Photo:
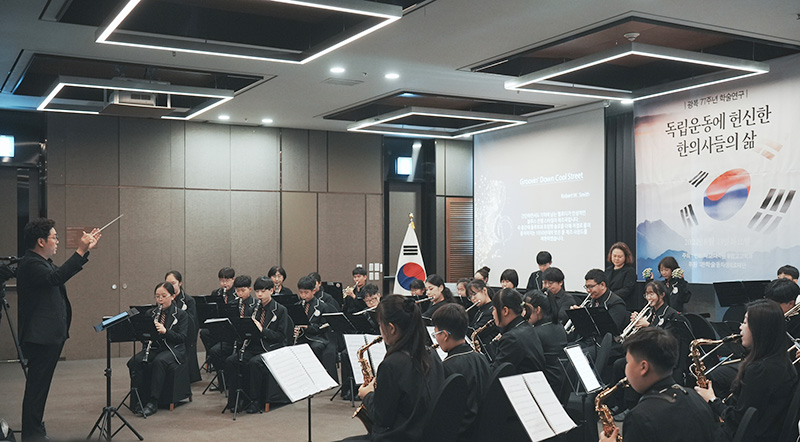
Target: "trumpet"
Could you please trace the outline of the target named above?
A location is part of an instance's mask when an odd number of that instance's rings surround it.
[[[793,350],[796,352],[800,351],[800,342],[797,341],[799,340],[795,338],[788,332],[786,332],[787,335],[792,343],[792,345],[787,349],[787,353],[789,354],[791,359],[791,353]],[[794,359],[792,363],[794,365],[800,362],[800,357]]]
[[[695,339],[690,344],[690,352],[689,356],[693,359],[693,363],[689,367],[690,371],[697,381],[697,385],[703,388],[707,388],[708,382],[706,375],[715,369],[721,364],[725,363],[725,361],[719,363],[707,370],[704,364],[704,359],[715,352],[718,348],[727,343],[741,339],[741,334],[734,334],[725,337],[719,340],[702,339]],[[701,357],[699,347],[705,345],[716,345],[714,348]]]
[[[567,322],[564,326],[565,330],[567,334],[574,332],[575,328],[573,324],[571,319],[567,321]],[[586,298],[584,300],[580,305],[579,308],[586,308],[591,301],[593,299],[587,294]]]
[[[627,338],[634,334],[642,328],[636,325],[640,320],[646,317],[649,318],[652,316],[652,307],[648,303],[629,324],[625,328],[622,332],[620,336],[620,340],[623,341]]]
[[[149,363],[149,356],[152,348],[153,340],[148,340],[142,360],[142,363]],[[153,312],[153,317],[154,323],[159,320],[156,318],[160,318],[162,311],[162,307],[163,306],[159,305],[158,309]]]
[[[627,378],[623,378],[613,386],[605,389],[598,394],[595,399],[595,409],[602,424],[604,434],[607,438],[613,433],[615,426],[613,416],[608,406],[604,402],[613,392],[620,388],[624,388],[628,386]],[[622,442],[622,434],[618,433],[617,438],[617,442]]]
[[[788,319],[799,314],[800,314],[800,303],[796,303],[792,308],[786,311],[784,315],[785,319]]]

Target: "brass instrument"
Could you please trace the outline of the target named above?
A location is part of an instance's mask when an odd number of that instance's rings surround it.
[[[620,336],[620,340],[623,341],[627,338],[634,334],[642,328],[636,325],[640,320],[647,317],[649,323],[652,318],[653,309],[648,303],[637,315],[625,328],[622,332]]]
[[[477,336],[487,328],[494,325],[494,320],[492,319],[485,324],[474,331],[470,338],[473,344],[473,348],[474,348],[476,352],[481,353],[482,351],[480,341]]]
[[[613,433],[615,426],[613,416],[608,406],[604,404],[606,398],[620,388],[624,388],[628,385],[627,378],[623,378],[613,386],[605,389],[598,394],[595,399],[595,410],[603,427],[604,436],[609,437]],[[622,442],[623,438],[621,433],[618,433],[616,438],[617,442]]]
[[[690,371],[697,381],[697,385],[703,388],[707,388],[708,384],[707,374],[715,369],[719,363],[707,371],[703,360],[707,357],[715,352],[718,348],[726,343],[741,339],[741,334],[734,334],[725,337],[719,340],[702,339],[695,339],[690,344],[690,352],[689,356],[693,359],[693,363],[689,367]],[[701,357],[699,348],[704,345],[717,345],[711,350]]]
[[[798,339],[794,338],[790,333],[786,332],[787,335],[792,343],[792,345],[787,349],[787,353],[789,353],[791,359],[791,352],[794,351],[796,352],[800,351],[800,342],[798,342]],[[792,364],[794,365],[800,362],[800,357],[798,357],[793,360]]]
[[[800,303],[796,303],[792,308],[787,311],[786,311],[784,315],[785,319],[788,319],[799,314],[800,314]]]
[[[364,381],[363,386],[368,385],[374,379],[374,374],[368,360],[364,357],[364,353],[373,345],[382,342],[382,336],[378,336],[374,340],[360,348],[357,352],[357,357],[360,364]],[[352,418],[358,417],[369,433],[372,432],[373,423],[367,414],[365,406],[362,403],[356,410],[353,415]]]
[[[149,340],[147,343],[142,361],[142,363],[149,363],[149,356],[152,348],[153,340]],[[153,311],[153,319],[155,323],[160,316],[162,312],[162,307],[163,306],[159,305],[158,309]]]
[[[574,324],[573,326],[572,321],[570,318],[564,326],[565,330],[567,334],[573,333],[575,329]],[[591,296],[587,295],[584,301],[580,304],[579,308],[585,308],[592,300]]]

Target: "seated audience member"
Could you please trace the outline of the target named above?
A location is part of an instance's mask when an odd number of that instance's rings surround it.
[[[434,274],[428,276],[425,283],[427,294],[431,301],[431,304],[423,314],[423,318],[426,318],[430,319],[436,310],[447,303],[451,303],[455,301],[451,291],[445,284],[441,276]]]
[[[573,305],[578,304],[573,296],[566,292],[564,288],[564,274],[558,267],[548,267],[541,276],[543,290],[552,294],[555,304],[555,308],[556,320],[564,325],[568,320],[566,312]]]
[[[695,389],[711,406],[716,415],[722,418],[723,422],[719,440],[732,440],[746,410],[751,406],[757,410],[750,423],[754,434],[750,441],[759,442],[778,441],[797,380],[797,374],[788,356],[785,337],[786,325],[780,306],[772,300],[760,299],[749,304],[743,322],[740,327],[742,345],[749,351],[739,366],[738,373],[731,386],[731,396],[723,402],[718,396],[727,397],[727,392],[716,392],[712,381],[706,389],[696,385]]]
[[[623,425],[623,441],[628,442],[660,442],[664,441],[699,442],[708,442],[714,439],[715,418],[710,408],[701,397],[691,390],[675,384],[672,374],[673,367],[677,360],[677,343],[672,335],[662,329],[651,327],[637,333],[625,342],[626,356],[627,362],[625,372],[630,387],[642,396],[638,403],[626,416]],[[612,434],[608,438],[601,432],[599,442],[616,442],[619,431],[616,425]]]
[[[538,290],[534,290],[525,294],[524,302],[531,305],[532,310],[528,322],[533,325],[533,329],[539,338],[543,349],[545,360],[545,375],[553,391],[559,394],[565,376],[559,359],[565,356],[563,350],[567,345],[567,335],[562,324],[555,319],[556,300],[553,294],[545,294]]]
[[[552,255],[546,251],[540,251],[535,258],[539,269],[530,275],[526,287],[526,291],[534,290],[535,289],[542,290],[546,287],[543,286],[543,274],[552,264]]]
[[[633,255],[629,247],[624,242],[617,242],[611,246],[607,259],[610,265],[606,267],[605,273],[608,289],[624,301],[627,309],[634,310],[638,310],[640,304],[640,299],[634,296],[636,277]]]
[[[154,291],[155,299],[157,306],[147,311],[145,315],[153,318],[158,338],[145,344],[144,349],[132,357],[127,363],[131,380],[131,389],[137,389],[138,396],[132,395],[140,400],[130,400],[134,405],[134,412],[147,417],[157,412],[159,400],[167,373],[173,373],[179,364],[186,363],[186,350],[185,341],[187,337],[189,322],[188,314],[177,306],[172,300],[176,293],[172,284],[168,282],[158,283]],[[147,401],[143,408],[142,401]]]
[[[503,288],[509,288],[516,289],[518,282],[518,275],[515,269],[506,269],[501,273],[500,282],[500,286]]]
[[[674,274],[679,267],[677,261],[672,256],[666,256],[659,263],[659,271],[663,278],[668,294],[667,303],[673,308],[679,312],[685,312],[685,304],[691,299],[691,293],[688,287],[688,284],[682,276],[678,276]]]
[[[493,299],[494,310],[493,314],[495,323],[500,328],[500,337],[496,343],[496,354],[493,364],[494,368],[505,362],[511,363],[519,374],[544,370],[546,365],[543,349],[539,337],[527,320],[533,310],[529,304],[523,303],[521,295],[515,289],[502,289]]]
[[[469,440],[471,426],[477,415],[480,400],[486,389],[491,372],[487,359],[467,344],[465,337],[468,316],[463,306],[453,303],[445,305],[437,310],[432,317],[435,339],[441,349],[447,353],[447,357],[443,361],[445,377],[455,373],[463,375],[467,381],[468,393],[466,409],[459,433],[459,440]]]

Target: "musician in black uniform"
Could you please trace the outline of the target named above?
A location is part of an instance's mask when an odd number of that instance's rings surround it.
[[[239,376],[233,375],[242,369],[242,379],[248,381],[245,389],[251,402],[246,409],[247,413],[252,414],[264,409],[264,404],[260,401],[265,378],[270,388],[266,396],[267,400],[272,396],[278,396],[277,386],[261,357],[263,353],[282,347],[286,344],[287,336],[292,331],[286,308],[272,298],[274,291],[274,284],[269,277],[259,277],[254,284],[255,298],[258,302],[250,317],[260,331],[260,335],[244,341],[237,342],[237,352],[229,356],[226,360],[226,373],[232,374],[228,377],[230,392],[235,392],[240,386]],[[235,394],[228,393],[228,407],[233,409]]]
[[[380,333],[377,317],[377,307],[381,298],[381,294],[379,288],[374,284],[369,283],[364,286],[362,292],[364,297],[363,299],[366,305],[366,309],[359,312],[347,313],[348,315],[357,314],[363,315],[368,325],[368,329],[356,331],[360,333],[376,335]],[[339,350],[340,356],[342,377],[343,379],[341,394],[342,399],[350,401],[352,398],[351,383],[345,380],[352,378],[352,367],[345,349]]]
[[[627,363],[625,372],[631,388],[642,395],[638,403],[625,418],[623,426],[623,441],[628,442],[653,442],[670,441],[693,442],[708,442],[713,440],[715,418],[710,408],[698,394],[675,383],[671,372],[677,360],[677,342],[671,334],[660,328],[650,327],[638,332],[625,341]],[[616,425],[610,437],[605,437],[602,432],[599,441],[604,442],[615,442],[619,431]]]
[[[258,299],[251,295],[251,277],[247,275],[239,275],[234,280],[233,286],[236,296],[232,304],[233,308],[229,308],[226,313],[233,315],[229,318],[232,323],[235,319],[248,317],[252,314],[258,303]],[[224,373],[225,361],[234,352],[234,342],[221,340],[210,349],[208,355],[209,359],[224,381],[225,386],[232,380]]]
[[[779,304],[785,315],[793,308],[795,307],[798,296],[800,296],[800,287],[790,279],[779,278],[770,282],[765,289],[765,298],[770,299]],[[794,314],[787,318],[787,330],[794,338],[800,338],[800,314]]]
[[[314,278],[316,286],[314,291],[315,297],[321,300],[327,304],[335,308],[337,312],[341,311],[340,304],[329,294],[323,291],[321,283],[322,281],[321,275],[317,272],[312,272],[307,276]]]
[[[524,301],[532,306],[532,311],[528,321],[533,327],[534,332],[538,335],[545,356],[545,367],[544,372],[551,387],[557,395],[561,392],[561,388],[564,381],[564,372],[559,359],[565,357],[563,350],[567,345],[567,335],[563,325],[555,319],[556,301],[551,293],[545,294],[538,290],[534,290],[525,294]]]
[[[566,324],[569,318],[565,312],[573,305],[578,304],[573,296],[566,292],[564,288],[564,281],[565,277],[562,271],[556,267],[548,267],[541,275],[543,291],[547,291],[553,296],[555,311],[557,315],[557,321],[562,324]]]
[[[691,299],[691,292],[688,287],[688,284],[683,277],[679,277],[672,273],[679,268],[677,261],[674,257],[668,256],[662,259],[659,263],[658,269],[663,278],[668,294],[668,304],[676,310],[680,312],[685,312],[685,304]]]
[[[543,284],[543,274],[552,264],[552,255],[546,251],[540,251],[535,258],[539,269],[530,275],[526,287],[526,291],[534,290],[535,289],[542,290],[545,288]]]
[[[431,304],[422,315],[425,318],[430,319],[436,310],[445,304],[455,302],[453,295],[449,288],[445,286],[443,278],[440,275],[432,274],[427,277],[425,284],[428,297],[431,298]]]
[[[160,337],[150,343],[146,344],[144,349],[132,357],[127,363],[131,379],[131,388],[136,388],[140,399],[147,402],[143,409],[140,404],[134,404],[134,412],[145,417],[157,413],[159,399],[167,372],[174,372],[178,365],[186,363],[186,349],[185,340],[187,339],[190,320],[187,313],[177,307],[173,300],[176,294],[173,284],[166,282],[157,284],[154,293],[157,306],[147,311],[145,315],[152,317]]]
[[[469,332],[471,333],[483,326],[488,322],[493,320],[492,313],[494,309],[492,302],[493,291],[486,285],[484,281],[478,280],[471,280],[467,287],[467,291],[471,302],[477,303],[476,307],[477,311],[473,317],[469,325]]]
[[[395,441],[400,442],[421,440],[424,427],[431,408],[434,394],[441,389],[444,379],[444,371],[439,356],[427,346],[429,339],[418,307],[412,298],[399,295],[391,295],[383,298],[377,308],[381,334],[387,349],[386,356],[381,364],[376,376],[367,385],[360,387],[358,393],[373,424],[372,435],[347,440]]]
[[[230,267],[224,267],[218,271],[218,276],[220,287],[215,290],[211,293],[212,299],[217,303],[219,311],[225,311],[225,306],[230,305],[234,305],[238,302],[233,285],[235,274],[235,270]],[[203,328],[200,331],[200,337],[206,350],[207,355],[216,344],[220,342],[221,337],[214,335],[209,329]],[[202,327],[203,323],[198,325]]]
[[[744,321],[740,327],[742,345],[749,351],[739,366],[739,370],[731,388],[732,396],[723,402],[717,395],[711,381],[706,389],[696,386],[695,390],[708,401],[715,413],[724,420],[721,433],[721,440],[731,440],[747,408],[753,407],[757,410],[750,423],[754,428],[752,441],[759,442],[775,441],[779,438],[797,380],[797,374],[787,354],[786,339],[786,322],[780,306],[772,300],[760,299],[749,304],[745,316]]]
[[[328,339],[326,322],[322,316],[323,313],[332,313],[336,311],[334,307],[327,304],[314,296],[314,290],[316,286],[314,278],[305,276],[299,280],[297,287],[300,300],[297,304],[303,308],[309,323],[308,325],[295,325],[295,344],[307,343],[334,380],[338,380],[338,375],[336,367],[336,344]]]
[[[64,284],[82,269],[101,235],[98,229],[82,235],[76,251],[59,268],[50,260],[56,253],[59,242],[54,220],[40,218],[28,222],[24,229],[24,238],[27,249],[17,269],[17,290],[19,297],[19,339],[23,353],[28,358],[28,370],[22,408],[22,430],[25,441],[41,440],[47,438],[43,422],[44,411],[53,375],[64,344],[69,337],[69,329],[71,321],[71,307]]]
[[[494,321],[500,329],[501,336],[497,342],[496,356],[493,362],[493,368],[505,362],[511,363],[519,374],[544,370],[546,365],[543,348],[538,335],[527,321],[532,311],[532,307],[528,304],[524,303],[520,294],[515,289],[503,289],[493,297],[494,313]]]
[[[487,387],[491,373],[490,367],[485,357],[466,343],[465,336],[468,316],[463,306],[456,303],[441,306],[432,317],[435,338],[441,349],[447,353],[447,357],[443,360],[443,364],[446,377],[455,373],[462,374],[466,379],[468,388],[467,405],[462,424],[460,428],[458,441],[469,440],[472,425],[476,418],[479,406],[479,402]]]
[[[608,289],[606,283],[606,275],[601,269],[591,269],[585,276],[585,283],[584,288],[592,300],[587,306],[591,308],[601,307],[607,309],[613,321],[621,332],[629,322],[629,314],[626,308],[625,301]]]
[[[363,300],[364,296],[363,289],[366,283],[367,277],[367,271],[362,267],[355,267],[352,272],[354,283],[351,290],[345,289],[343,294],[344,298],[344,305],[342,310],[348,313],[353,313],[364,310],[367,307]]]
[[[273,266],[268,270],[267,276],[271,278],[275,286],[275,296],[289,296],[293,295],[292,291],[287,287],[286,288],[283,284],[287,277],[286,271],[280,266]]]
[[[197,358],[197,341],[199,329],[199,321],[194,298],[186,294],[182,287],[182,274],[176,270],[171,270],[165,276],[165,281],[171,283],[175,289],[176,293],[172,302],[180,309],[185,311],[189,317],[189,328],[187,333],[186,346],[186,357],[190,382],[194,383],[202,379],[200,374],[199,365]]]
[[[518,285],[519,279],[518,274],[515,269],[506,269],[501,273],[500,280],[500,286],[503,288],[509,288],[516,289]]]

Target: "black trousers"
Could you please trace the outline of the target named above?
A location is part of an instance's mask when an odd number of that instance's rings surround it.
[[[22,411],[22,423],[23,441],[34,441],[42,439],[46,434],[43,421],[45,407],[54,372],[63,347],[63,343],[52,345],[45,345],[23,342],[22,347],[23,353],[28,359],[28,375],[25,388]]]
[[[138,353],[130,359],[127,364],[129,369],[131,380],[131,388],[137,388],[141,399],[144,403],[151,402],[157,405],[162,392],[162,389],[167,372],[173,373],[179,365],[171,351],[166,349],[162,350],[151,350],[148,363],[143,363],[144,351]]]

